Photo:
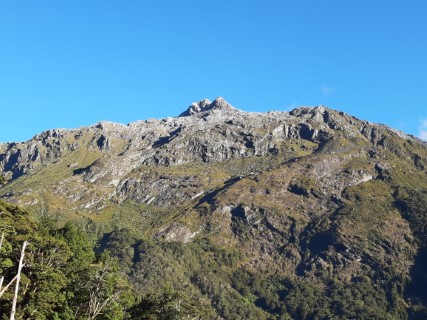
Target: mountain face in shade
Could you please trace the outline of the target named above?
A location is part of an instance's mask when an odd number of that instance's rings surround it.
[[[221,97],[213,101],[205,100],[194,103],[176,118],[154,119],[134,122],[127,125],[107,122],[72,130],[57,129],[44,132],[23,143],[0,144],[1,199],[27,208],[36,215],[47,212],[60,223],[71,220],[94,224],[105,231],[103,246],[121,258],[123,268],[138,290],[149,293],[162,284],[169,283],[187,294],[192,304],[202,304],[210,318],[239,319],[243,317],[257,319],[289,318],[306,319],[381,319],[424,318],[427,298],[422,286],[426,284],[427,194],[427,147],[425,142],[383,125],[374,124],[325,107],[301,107],[288,112],[247,113],[233,107]],[[128,234],[120,247],[114,247],[111,236],[120,237],[118,229]],[[233,317],[230,304],[234,305],[237,316]],[[367,295],[375,296],[373,303]]]

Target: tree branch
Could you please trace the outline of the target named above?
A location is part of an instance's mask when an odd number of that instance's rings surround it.
[[[1,236],[0,243],[0,252],[1,250],[4,239],[4,233],[3,231]]]
[[[4,294],[12,283],[16,280],[17,276],[16,274],[15,276],[0,292],[0,297]]]
[[[19,263],[18,270],[16,277],[16,281],[14,299],[13,297],[12,307],[11,311],[10,320],[15,320],[16,307],[18,296],[19,289],[19,285],[22,267],[23,267],[23,262],[25,253],[25,249],[28,244],[27,240],[26,242],[25,240],[22,247],[21,255]]]

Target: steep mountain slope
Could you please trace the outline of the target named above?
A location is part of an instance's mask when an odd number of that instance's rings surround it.
[[[220,97],[212,102],[205,100],[193,104],[177,118],[153,119],[124,125],[106,122],[74,130],[50,130],[37,135],[31,141],[0,145],[0,168],[6,183],[0,190],[2,199],[25,206],[35,213],[47,212],[59,220],[94,221],[99,229],[109,232],[103,236],[102,245],[122,258],[124,268],[140,292],[150,292],[167,283],[187,293],[193,303],[205,306],[207,318],[222,317],[229,319],[282,317],[328,319],[334,318],[385,319],[425,317],[426,296],[413,284],[426,276],[423,272],[425,245],[424,215],[427,205],[427,145],[422,141],[382,125],[373,124],[325,107],[302,107],[289,112],[247,113],[234,108]]]

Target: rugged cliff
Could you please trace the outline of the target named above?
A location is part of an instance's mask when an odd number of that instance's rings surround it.
[[[178,117],[140,121],[125,125],[107,122],[73,130],[60,129],[43,132],[27,142],[0,145],[0,170],[5,183],[0,192],[2,198],[29,208],[36,214],[46,212],[59,220],[91,221],[108,231],[116,228],[102,243],[124,259],[123,266],[141,291],[155,287],[156,282],[170,282],[185,289],[195,302],[205,305],[211,317],[233,318],[225,306],[227,298],[237,306],[250,305],[250,316],[237,312],[235,318],[285,317],[330,319],[340,317],[397,319],[424,315],[425,296],[412,285],[422,274],[424,232],[414,228],[425,213],[427,182],[427,146],[421,140],[379,124],[374,124],[325,107],[301,107],[289,112],[250,113],[236,109],[220,97],[212,102],[205,100],[193,104]],[[305,290],[317,292],[324,298],[318,298],[305,314],[298,303],[289,304],[292,295]],[[360,303],[359,307],[333,307],[340,287]],[[120,248],[111,245],[111,237],[122,228],[131,234]],[[379,295],[372,310],[368,308],[369,300],[362,292]],[[418,209],[413,207],[413,198],[420,199]],[[319,309],[331,309],[330,314],[322,314]],[[263,283],[260,290],[257,280]]]

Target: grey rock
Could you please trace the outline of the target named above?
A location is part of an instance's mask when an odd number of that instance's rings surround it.
[[[204,188],[208,184],[202,177],[184,176],[152,176],[138,173],[141,169],[155,167],[172,167],[186,164],[203,165],[218,164],[231,160],[273,156],[284,161],[290,158],[297,160],[298,152],[336,153],[350,154],[357,144],[366,145],[366,151],[361,151],[363,156],[370,154],[380,169],[382,161],[375,150],[378,146],[385,145],[401,157],[407,156],[384,137],[386,132],[389,136],[403,137],[418,144],[416,139],[383,126],[370,123],[322,106],[314,107],[301,107],[288,112],[245,112],[233,107],[221,97],[211,102],[205,99],[193,104],[177,118],[153,119],[133,122],[127,125],[105,121],[86,127],[71,130],[61,129],[49,130],[36,135],[33,139],[20,143],[0,144],[0,173],[12,181],[45,170],[50,166],[55,166],[55,170],[68,170],[68,178],[53,182],[62,186],[55,191],[69,199],[83,199],[75,185],[85,189],[92,185],[103,190],[103,196],[93,193],[92,198],[86,196],[83,208],[89,209],[103,206],[96,198],[121,202],[127,200],[163,207],[179,204],[197,198],[199,193],[209,192]],[[367,171],[344,173],[339,170],[345,155],[318,162],[315,168],[308,170],[320,186],[319,190],[306,191],[307,195],[317,197],[321,194],[338,195],[347,186],[365,182],[376,176],[378,172],[373,168]],[[238,174],[256,174],[249,166]],[[348,143],[341,145],[338,138],[340,134]],[[299,190],[297,185],[290,185],[290,190]],[[312,146],[310,150],[305,149],[305,141]],[[95,159],[84,165],[87,157]]]

